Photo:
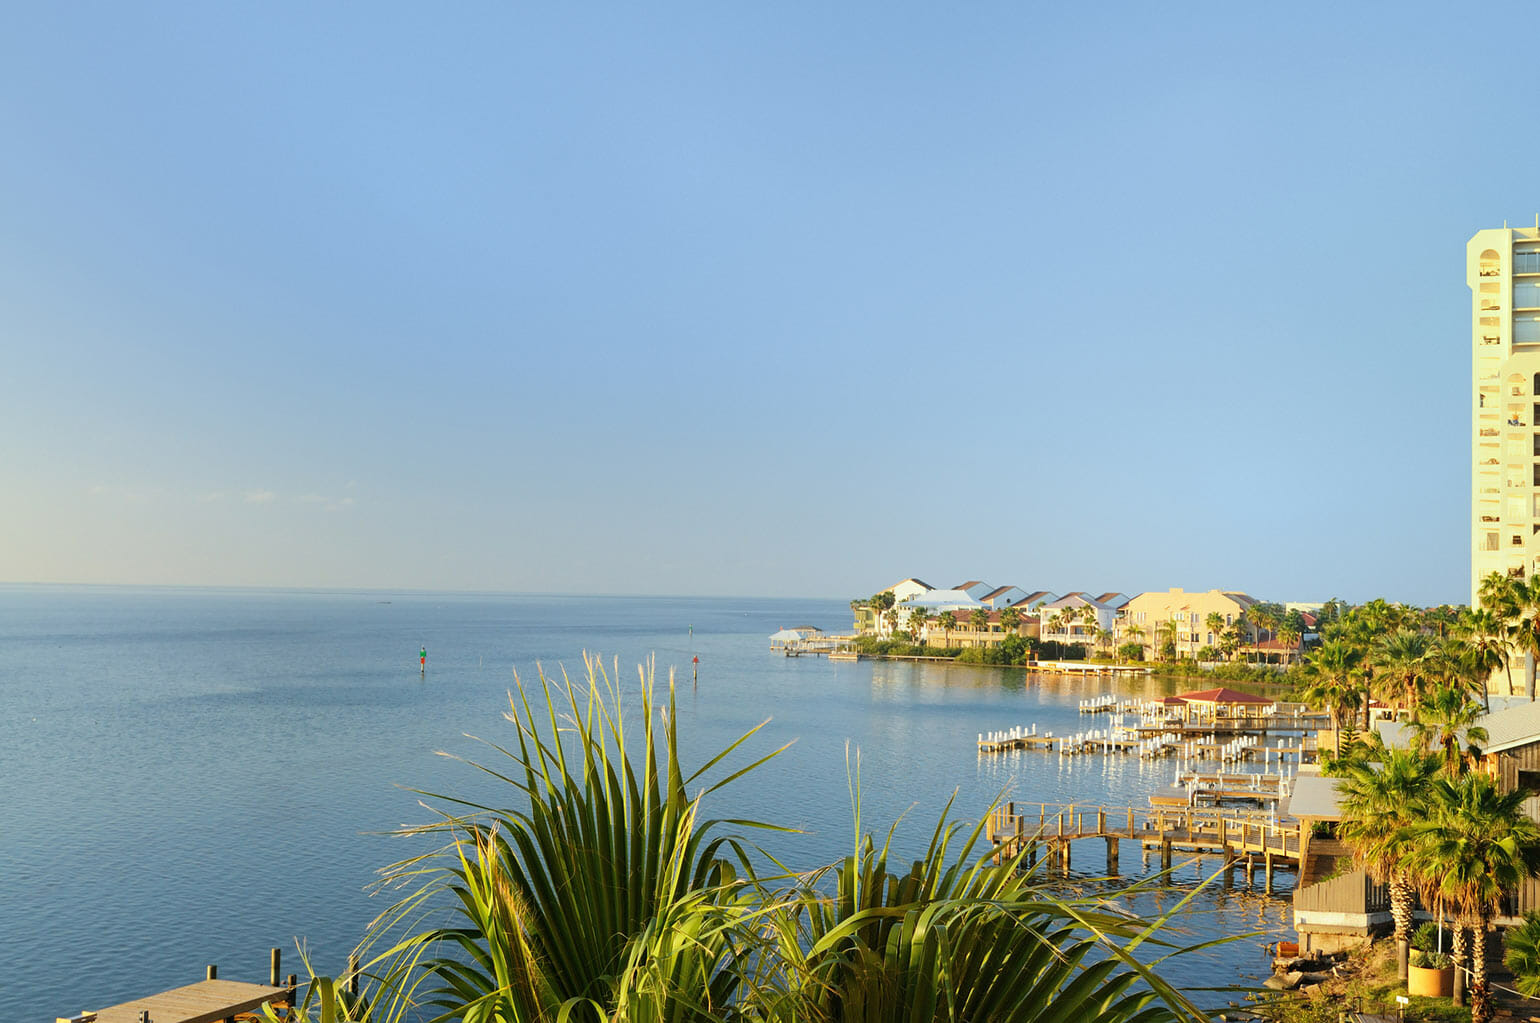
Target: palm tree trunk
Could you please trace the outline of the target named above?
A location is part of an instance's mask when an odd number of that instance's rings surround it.
[[[1483,916],[1477,920],[1472,930],[1472,962],[1471,987],[1472,1023],[1490,1023],[1493,1016],[1487,986],[1486,963],[1486,939],[1487,919]]]
[[[1468,963],[1466,932],[1464,926],[1457,923],[1453,929],[1452,946],[1452,956],[1455,966],[1452,1000],[1455,1007],[1464,1007],[1466,1003],[1466,971]]]
[[[1408,976],[1409,942],[1412,928],[1416,889],[1405,874],[1397,873],[1389,879],[1390,910],[1394,921],[1394,934],[1397,950],[1397,979],[1404,983]]]

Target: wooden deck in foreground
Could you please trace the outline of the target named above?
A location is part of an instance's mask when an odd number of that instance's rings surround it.
[[[1099,838],[1106,840],[1109,872],[1117,870],[1117,844],[1124,839],[1139,842],[1143,850],[1160,850],[1162,868],[1170,868],[1174,850],[1186,851],[1201,855],[1222,855],[1229,862],[1243,861],[1248,872],[1259,861],[1270,879],[1275,866],[1298,866],[1302,847],[1302,825],[1295,821],[1278,821],[1270,814],[1218,807],[1108,807],[1095,805],[1010,802],[994,812],[986,823],[986,834],[1000,857],[1013,857],[1025,847],[1030,861],[1035,862],[1039,847],[1057,864],[1067,871],[1071,841]]]
[[[287,988],[216,979],[203,981],[162,993],[100,1010],[95,1013],[95,1023],[141,1023],[142,1013],[147,1012],[152,1023],[213,1023],[257,1010],[264,1004],[289,1000],[290,994]]]

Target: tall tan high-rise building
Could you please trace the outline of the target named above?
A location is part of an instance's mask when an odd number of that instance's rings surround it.
[[[1540,222],[1535,227],[1490,229],[1477,232],[1467,245],[1467,281],[1472,293],[1473,379],[1471,605],[1476,606],[1480,580],[1494,571],[1528,579],[1540,576]]]

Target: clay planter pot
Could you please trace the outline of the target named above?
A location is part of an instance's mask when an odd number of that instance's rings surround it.
[[[1439,997],[1449,997],[1453,995],[1454,967],[1438,969],[1413,966],[1408,966],[1408,994],[1412,996]]]

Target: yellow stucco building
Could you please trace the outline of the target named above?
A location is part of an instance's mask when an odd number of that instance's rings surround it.
[[[1118,643],[1138,642],[1144,647],[1146,660],[1156,660],[1165,633],[1170,636],[1179,658],[1195,657],[1200,648],[1218,646],[1221,637],[1207,621],[1209,614],[1218,614],[1222,620],[1221,630],[1230,626],[1258,601],[1242,592],[1212,590],[1193,593],[1174,588],[1166,592],[1148,592],[1139,594],[1128,602],[1119,617]]]
[[[1536,386],[1540,381],[1540,224],[1536,227],[1487,229],[1477,232],[1467,244],[1467,281],[1472,293],[1473,409],[1472,464],[1471,604],[1476,607],[1480,580],[1494,571],[1528,579],[1540,573],[1540,434],[1536,428],[1540,402]]]

